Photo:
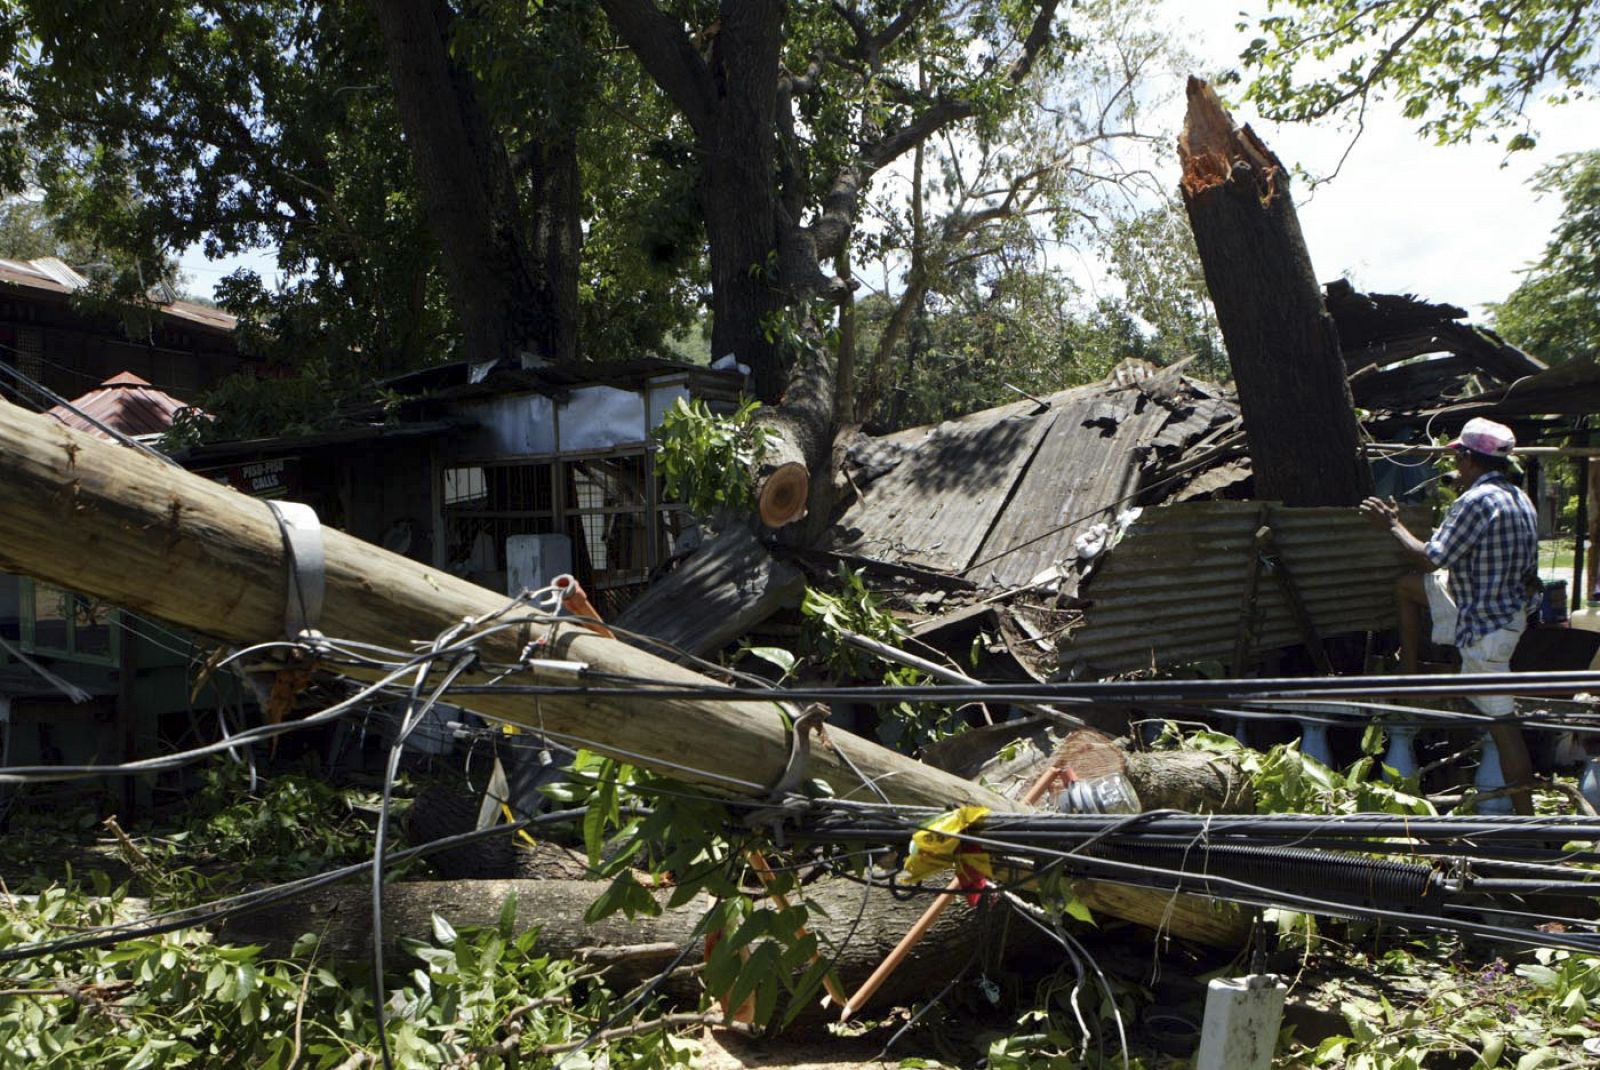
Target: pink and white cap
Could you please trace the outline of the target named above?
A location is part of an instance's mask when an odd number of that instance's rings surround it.
[[[1449,449],[1465,449],[1489,457],[1505,457],[1510,455],[1516,444],[1514,433],[1508,426],[1480,417],[1468,420],[1458,437],[1447,445]]]

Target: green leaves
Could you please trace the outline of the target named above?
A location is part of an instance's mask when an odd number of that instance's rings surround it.
[[[1539,193],[1559,193],[1563,202],[1562,216],[1539,261],[1526,270],[1525,279],[1502,304],[1494,307],[1495,325],[1508,339],[1551,364],[1600,352],[1600,150],[1568,155],[1538,173],[1534,188]]]
[[[631,920],[640,916],[658,916],[661,912],[661,907],[649,891],[639,884],[632,870],[624,869],[615,877],[607,888],[588,907],[584,916],[586,923],[593,924],[619,911]]]
[[[702,400],[690,402],[681,397],[668,410],[654,436],[658,444],[657,467],[664,477],[667,496],[684,504],[696,517],[707,518],[722,510],[750,510],[754,505],[754,472],[777,433],[753,421],[761,403],[746,399],[730,417],[713,414]]]
[[[1419,133],[1441,143],[1464,141],[1480,134],[1497,141],[1502,131],[1523,121],[1526,109],[1535,101],[1562,102],[1593,87],[1600,64],[1595,51],[1600,14],[1588,0],[1539,0],[1529,3],[1410,0],[1370,4],[1357,0],[1287,0],[1276,7],[1288,13],[1259,19],[1260,34],[1240,57],[1255,75],[1244,96],[1271,119],[1294,120],[1356,116],[1372,98],[1388,95],[1400,100],[1406,117],[1420,121]],[[1533,135],[1522,130],[1505,142],[1510,151],[1533,146]]]

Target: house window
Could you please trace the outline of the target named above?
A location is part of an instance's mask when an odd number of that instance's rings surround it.
[[[103,601],[40,581],[22,577],[20,584],[20,635],[22,647],[27,652],[111,666],[120,663],[120,612]]]

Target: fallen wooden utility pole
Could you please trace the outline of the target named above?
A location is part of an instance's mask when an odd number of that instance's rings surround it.
[[[231,643],[251,644],[283,636],[289,572],[283,533],[268,504],[128,449],[71,430],[52,420],[0,402],[0,568],[24,573]],[[473,694],[464,705],[490,717],[546,731],[554,737],[685,780],[746,797],[767,795],[789,767],[794,710],[774,701],[591,695],[576,691],[534,699],[513,694]],[[317,628],[330,636],[409,650],[468,618],[478,620],[505,607],[504,596],[330,529],[322,530],[325,591]],[[811,746],[803,777],[827,781],[838,797],[863,798],[866,777],[894,802],[942,807],[966,802],[1005,810],[1005,796],[844,732],[829,728],[830,746]],[[530,638],[551,636],[550,656],[584,663],[601,672],[689,687],[712,685],[708,678],[580,626],[564,624],[503,632],[483,638],[480,652],[488,662],[515,663]],[[1238,918],[1207,903],[1139,889],[1106,888],[1105,912],[1197,939],[1227,943],[1239,933]],[[570,687],[568,673],[533,668],[519,682]],[[1090,889],[1084,897],[1093,906],[1101,897]]]

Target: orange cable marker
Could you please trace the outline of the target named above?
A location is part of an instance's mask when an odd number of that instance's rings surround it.
[[[562,605],[573,613],[579,619],[575,622],[604,638],[617,639],[615,633],[601,622],[600,616],[589,600],[584,590],[575,577],[568,573],[555,578],[553,585],[563,593]]]

